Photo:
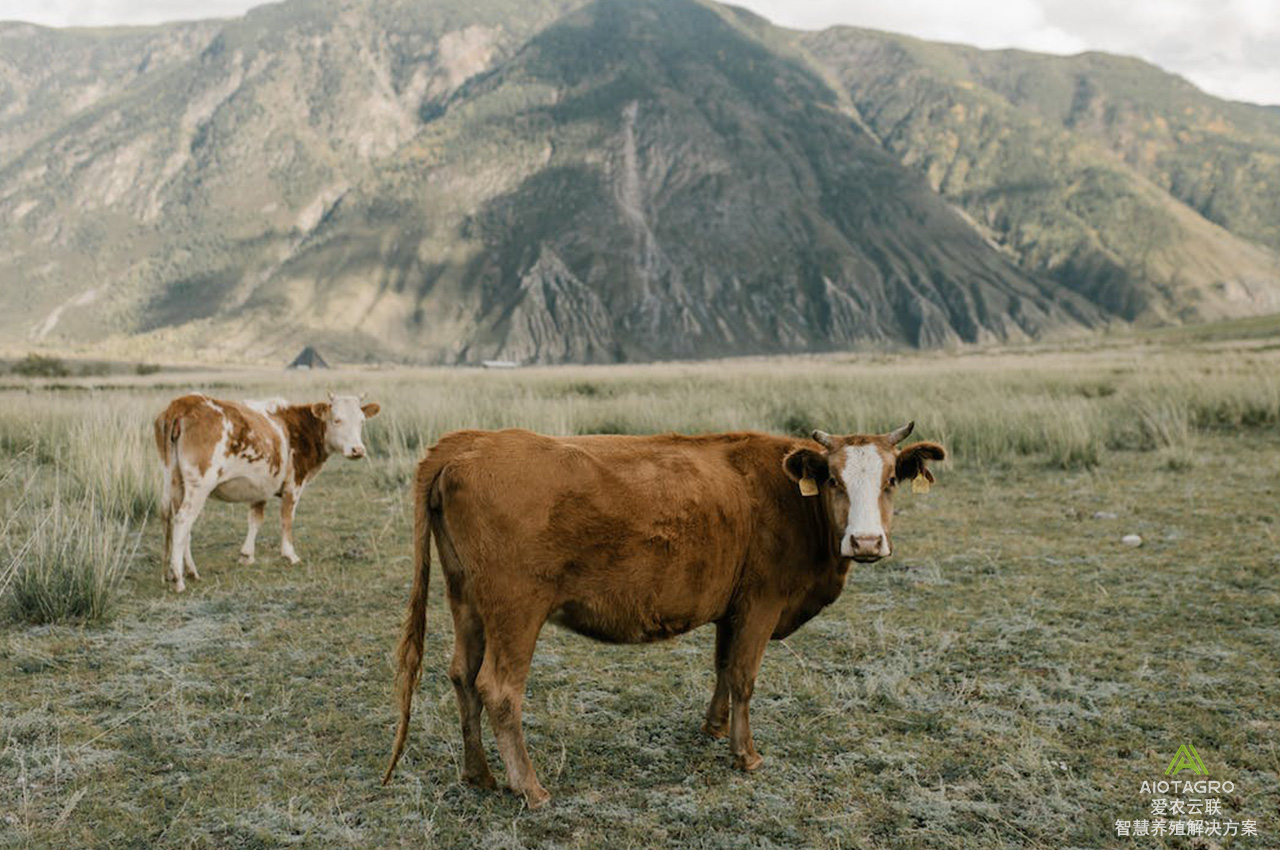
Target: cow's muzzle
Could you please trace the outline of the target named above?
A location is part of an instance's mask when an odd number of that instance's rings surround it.
[[[362,446],[357,446],[349,449],[345,452],[345,456],[350,459],[360,459],[366,456],[366,449]]]
[[[889,554],[888,540],[882,535],[860,536],[850,535],[846,541],[844,554],[861,563],[875,562]]]

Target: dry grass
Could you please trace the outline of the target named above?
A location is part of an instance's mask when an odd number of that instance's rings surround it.
[[[136,532],[127,520],[102,509],[94,492],[71,496],[59,474],[32,462],[30,450],[10,459],[0,459],[7,467],[0,474],[0,486],[11,481],[15,483],[3,522],[3,544],[0,550],[0,618],[38,624],[66,621],[97,622],[111,615],[116,599],[116,590],[137,552],[146,516],[138,522]]]
[[[152,522],[117,592],[118,615],[106,625],[9,625],[0,630],[0,847],[423,847],[1098,847],[1116,844],[1111,821],[1142,816],[1138,780],[1159,778],[1179,742],[1193,741],[1214,777],[1237,783],[1228,817],[1257,817],[1274,843],[1280,769],[1272,743],[1280,734],[1280,689],[1258,666],[1280,655],[1280,588],[1274,508],[1280,464],[1278,355],[1258,345],[1219,346],[1187,344],[1072,351],[490,372],[435,370],[288,375],[259,372],[184,377],[180,387],[164,373],[89,391],[83,382],[7,396],[0,415],[0,445],[59,478],[73,502],[91,493],[113,518],[135,517],[153,494],[146,443],[150,417],[189,380],[228,396],[318,397],[326,384],[370,391],[385,410],[368,428],[374,460],[327,467],[302,503],[296,528],[303,566],[234,564],[244,518],[239,506],[211,505],[196,530],[194,552],[206,580],[177,598],[160,584],[158,530]],[[520,425],[554,433],[752,428],[780,431],[885,429],[908,419],[954,452],[931,495],[901,497],[896,557],[853,573],[845,596],[783,645],[769,647],[753,704],[753,726],[767,766],[756,776],[734,774],[724,743],[704,740],[697,730],[711,687],[709,630],[648,647],[604,647],[549,626],[542,635],[527,698],[529,748],[555,803],[531,815],[513,799],[460,787],[457,715],[445,669],[452,638],[436,580],[429,614],[428,659],[409,751],[393,786],[377,786],[392,737],[391,654],[410,578],[406,473],[422,447],[451,427]],[[6,516],[29,528],[23,482],[12,476],[0,485]],[[135,439],[140,453],[119,473],[99,454]],[[259,545],[269,552],[279,524],[270,517]],[[1135,550],[1118,543],[1130,531],[1147,541]]]
[[[73,502],[55,493],[37,525],[16,541],[11,536],[6,542],[8,564],[0,573],[0,599],[5,604],[0,616],[37,624],[67,621],[95,621],[104,619],[112,613],[117,588],[137,552],[139,537],[126,524],[102,515],[92,500]]]

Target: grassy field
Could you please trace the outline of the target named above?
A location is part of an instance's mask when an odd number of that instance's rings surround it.
[[[261,371],[10,380],[0,392],[0,616],[0,847],[896,847],[1280,847],[1280,552],[1275,521],[1280,464],[1280,352],[1271,339],[1156,338],[1099,348],[496,372],[441,370],[286,374]],[[378,785],[393,735],[391,656],[410,582],[408,475],[421,448],[452,427],[518,425],[554,433],[762,429],[781,432],[883,430],[908,420],[953,451],[930,495],[899,495],[894,558],[854,570],[844,597],[791,638],[768,648],[751,709],[764,769],[750,776],[732,771],[727,746],[697,731],[712,688],[710,628],[650,647],[606,647],[548,625],[541,637],[525,706],[528,747],[554,803],[531,814],[516,799],[459,785],[461,749],[454,695],[445,673],[452,639],[438,574],[433,581],[426,663],[409,750],[391,787]],[[149,421],[169,397],[193,385],[227,397],[321,397],[326,384],[368,391],[385,411],[366,429],[371,461],[332,460],[302,501],[295,527],[301,567],[277,558],[279,520],[269,512],[254,567],[235,565],[246,511],[212,502],[197,525],[193,550],[204,580],[179,597],[162,586]],[[1151,816],[1139,782],[1159,779],[1182,742],[1194,744],[1213,779],[1233,781],[1221,818],[1258,820],[1259,837],[1116,838],[1114,822]],[[49,619],[15,596],[30,564],[70,561],[103,564],[102,609]],[[87,548],[60,555],[67,528]]]

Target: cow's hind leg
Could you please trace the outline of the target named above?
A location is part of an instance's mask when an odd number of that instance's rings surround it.
[[[162,563],[162,575],[165,582],[177,582],[178,574],[172,570],[175,514],[180,507],[185,489],[180,470],[176,464],[172,466],[165,466],[163,470],[162,489],[160,504],[160,514],[164,532]]]
[[[255,551],[256,537],[264,521],[266,501],[251,504],[249,509],[247,534],[239,554],[239,563],[246,565],[254,564],[255,558]]]
[[[471,591],[466,573],[447,530],[441,525],[437,526],[435,538],[440,555],[442,571],[447,585],[447,596],[453,618],[455,639],[454,652],[449,674],[455,690],[460,716],[464,750],[463,781],[478,787],[496,789],[497,783],[490,769],[483,747],[481,723],[483,704],[476,682],[485,654],[485,637],[483,620],[468,595]]]
[[[728,671],[729,648],[732,641],[731,621],[727,617],[716,623],[716,637],[714,659],[716,678],[714,693],[708,706],[702,732],[716,738],[725,738],[729,733],[730,693]]]
[[[451,595],[449,600],[454,622],[455,644],[449,675],[454,687],[460,715],[464,750],[463,781],[478,787],[496,789],[497,783],[490,769],[483,746],[481,731],[481,714],[484,706],[475,682],[485,655],[485,638],[482,620],[468,602],[455,600]]]
[[[496,614],[492,620],[486,617],[485,626],[486,645],[476,684],[488,714],[506,770],[508,784],[513,791],[523,795],[529,807],[534,810],[549,801],[550,795],[538,780],[526,749],[522,727],[522,703],[526,681],[538,633],[545,618],[545,612],[534,600],[524,599],[515,604],[485,607]]]
[[[163,578],[165,582],[173,581],[176,577],[171,574],[171,556],[173,537],[173,509],[167,498],[162,501],[160,510],[164,531],[162,566]]]
[[[189,533],[186,538],[186,544],[184,552],[185,575],[195,581],[200,581],[200,577],[194,561],[191,549],[191,536]]]
[[[202,488],[192,486],[186,488],[181,504],[173,514],[172,521],[172,534],[169,546],[169,568],[175,582],[174,592],[182,592],[185,588],[183,576],[185,566],[190,557],[189,552],[190,540],[193,526],[207,499],[208,491]],[[193,562],[190,567],[194,570]]]

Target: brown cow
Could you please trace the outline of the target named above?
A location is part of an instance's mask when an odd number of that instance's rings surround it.
[[[282,399],[242,402],[220,400],[196,393],[177,398],[156,418],[153,430],[164,473],[161,514],[165,527],[165,580],[173,580],[175,592],[185,590],[184,575],[200,580],[190,549],[192,527],[209,496],[228,502],[250,503],[248,532],[240,553],[241,563],[253,563],[256,535],[263,522],[266,500],[274,495],[282,498],[282,556],[292,563],[300,562],[292,543],[292,520],[304,487],[315,476],[331,452],[355,459],[366,456],[361,434],[364,421],[380,411],[377,403],[361,405],[362,397],[329,395],[328,402],[292,406]]]
[[[429,534],[435,535],[454,623],[455,647],[450,672],[462,719],[465,782],[496,787],[481,743],[480,712],[487,709],[511,787],[534,808],[550,799],[530,764],[521,729],[521,705],[537,635],[547,619],[604,642],[651,642],[715,622],[717,681],[702,729],[717,738],[728,734],[736,767],[752,771],[762,764],[749,732],[748,705],[767,640],[785,638],[841,594],[851,560],[870,562],[890,554],[891,497],[898,480],[932,478],[925,461],[945,458],[944,448],[932,442],[896,448],[914,427],[910,424],[886,435],[836,437],[816,431],[812,442],[764,434],[546,437],[525,431],[459,431],[444,436],[418,465],[415,493],[415,576],[398,657],[399,724],[385,785],[405,748],[413,696],[421,671],[429,566]]]

